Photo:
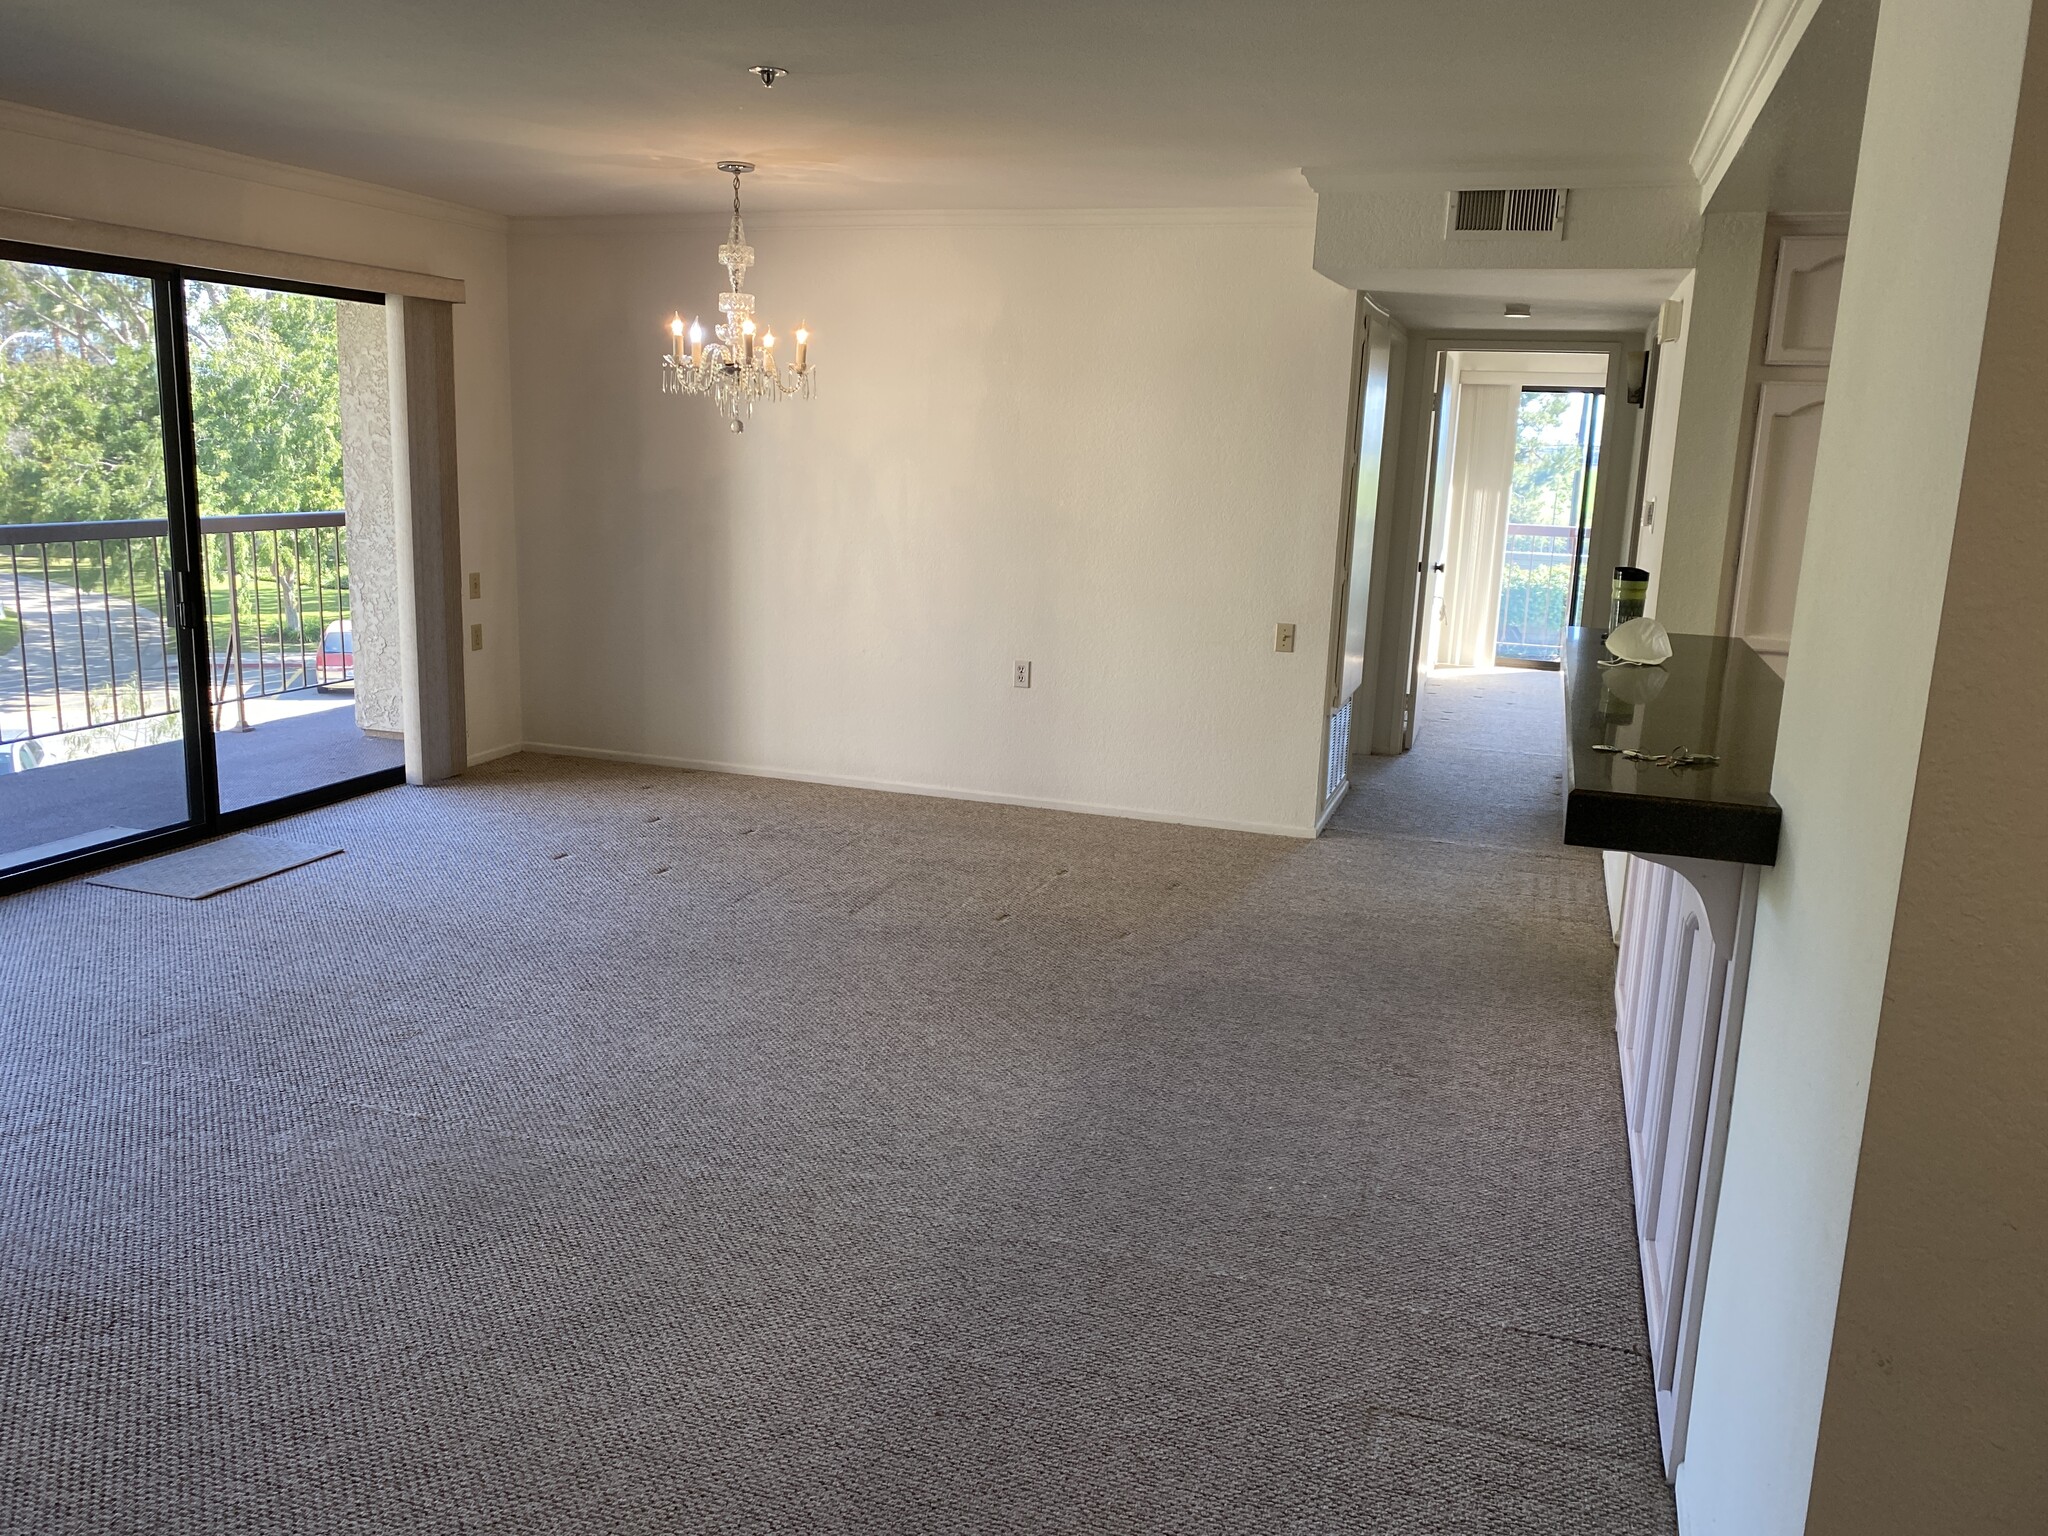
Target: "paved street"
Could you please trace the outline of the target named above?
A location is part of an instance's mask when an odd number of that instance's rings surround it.
[[[15,647],[0,657],[0,737],[46,736],[121,719],[175,715],[179,704],[174,641],[158,610],[139,596],[83,591],[69,584],[0,571],[0,606],[19,619],[22,631]],[[309,686],[315,639],[302,646],[247,655],[235,666],[220,652],[212,660],[217,696],[232,700],[238,690],[252,697]]]

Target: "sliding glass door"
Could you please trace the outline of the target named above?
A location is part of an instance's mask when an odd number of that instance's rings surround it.
[[[147,275],[0,258],[0,755],[0,875],[97,847],[187,825],[194,819],[187,687],[195,635],[179,626],[174,598],[193,551],[170,515],[176,477],[173,329],[160,286]]]
[[[1554,667],[1561,662],[1565,630],[1583,610],[1591,513],[1599,469],[1598,451],[1604,410],[1604,391],[1590,388],[1523,387],[1519,400],[1496,629],[1495,664]]]
[[[375,570],[369,584],[380,599],[397,578],[388,517],[357,516],[344,491],[340,315],[355,315],[364,371],[383,377],[380,297],[272,287],[0,242],[0,887],[160,846],[403,775],[390,603],[376,604],[378,651],[394,659],[377,681],[380,732],[359,716],[356,557]],[[381,392],[359,408],[362,443],[389,456],[389,416]],[[360,469],[377,504],[373,451]]]
[[[404,765],[395,629],[396,538],[388,500],[360,482],[352,498],[345,491],[344,460],[368,447],[357,436],[388,444],[388,408],[381,394],[361,407],[381,420],[344,422],[343,345],[364,336],[366,352],[382,346],[382,306],[223,281],[188,279],[184,283],[200,541],[206,579],[219,799],[224,812],[242,810]],[[359,461],[353,479],[372,482],[380,465]]]

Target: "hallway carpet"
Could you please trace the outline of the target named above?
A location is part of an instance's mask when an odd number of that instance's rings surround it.
[[[1674,1529],[1657,1456],[1607,1000],[1611,964],[1595,857],[1556,845],[1556,677],[1526,672],[1435,686],[1415,755],[1373,765],[1318,843],[621,765],[517,756],[439,790],[395,789],[283,823],[279,835],[344,843],[349,853],[192,906],[74,883],[0,901],[0,1531],[70,1533],[532,1533],[1134,1533],[1621,1536]]]

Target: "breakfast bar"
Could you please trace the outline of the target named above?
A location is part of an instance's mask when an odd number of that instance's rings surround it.
[[[1566,725],[1564,843],[1626,855],[1615,990],[1616,1022],[1652,1361],[1667,1476],[1681,1460],[1737,1055],[1759,881],[1777,855],[1783,813],[1770,793],[1781,693],[1779,677],[1747,644],[1729,637],[1673,635],[1671,657],[1659,666],[1608,665],[1601,633],[1579,627],[1568,631],[1563,664]]]

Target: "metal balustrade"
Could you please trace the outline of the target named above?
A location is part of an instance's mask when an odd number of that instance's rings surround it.
[[[170,566],[166,519],[0,525],[0,607],[16,626],[11,646],[0,654],[0,740],[33,739],[180,713],[175,634],[165,593]],[[218,725],[231,708],[241,725],[244,700],[353,681],[352,649],[320,659],[328,625],[350,619],[344,513],[337,511],[202,517],[199,521],[207,595],[209,686]]]

